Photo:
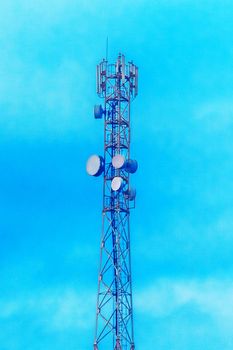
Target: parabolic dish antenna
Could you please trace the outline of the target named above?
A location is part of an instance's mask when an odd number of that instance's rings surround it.
[[[136,160],[128,159],[126,162],[125,166],[125,170],[130,173],[132,173],[132,174],[136,172],[138,167],[138,164]]]
[[[97,176],[101,175],[104,169],[104,161],[103,157],[96,155],[92,155],[88,160],[86,166],[86,170],[89,175],[93,176]]]
[[[123,169],[129,173],[134,173],[137,171],[138,165],[136,160],[129,159],[125,159],[124,155],[118,154],[112,158],[112,164],[115,169]]]
[[[111,183],[111,187],[113,191],[118,191],[122,188],[123,184],[123,179],[120,177],[114,177]]]
[[[133,201],[135,199],[136,195],[136,189],[135,189],[131,187],[129,189],[124,192],[125,196],[131,201]]]
[[[112,159],[112,164],[115,169],[119,169],[123,168],[123,167],[125,163],[125,157],[123,155],[119,154],[115,155]]]

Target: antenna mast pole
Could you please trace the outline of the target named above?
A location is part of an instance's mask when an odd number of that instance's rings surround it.
[[[104,99],[104,108],[100,105],[95,105],[95,119],[104,118],[104,157],[95,155],[89,158],[87,165],[87,172],[91,175],[98,176],[103,173],[104,182],[103,191],[103,206],[102,215],[103,219],[100,252],[100,264],[98,280],[98,285],[94,350],[134,350],[133,317],[131,270],[130,241],[130,209],[134,208],[136,192],[130,184],[130,175],[137,170],[137,162],[130,158],[130,103],[136,96],[138,92],[138,68],[131,62],[126,64],[124,55],[119,54],[116,63],[110,64],[104,59],[97,67],[97,94]]]

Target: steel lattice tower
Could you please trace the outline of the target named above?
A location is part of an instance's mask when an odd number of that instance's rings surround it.
[[[100,105],[95,105],[95,118],[104,118],[104,157],[95,155],[89,158],[87,165],[87,172],[91,175],[98,176],[103,173],[104,180],[103,193],[103,216],[100,255],[100,265],[98,283],[95,339],[94,344],[94,350],[134,350],[132,290],[131,273],[130,238],[130,209],[134,208],[136,191],[130,186],[130,175],[137,170],[137,161],[130,159],[130,103],[136,97],[138,90],[138,68],[131,62],[126,64],[124,55],[119,54],[116,63],[111,64],[105,59],[97,66],[97,94],[104,99],[104,108]]]

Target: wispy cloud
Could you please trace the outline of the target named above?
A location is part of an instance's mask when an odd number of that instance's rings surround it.
[[[210,132],[216,132],[218,133],[225,130],[233,125],[233,104],[232,99],[225,99],[223,100],[217,100],[207,101],[196,108],[194,112],[194,118],[199,121],[203,125],[201,126],[205,128]]]
[[[218,325],[218,327],[222,327],[225,329],[230,330],[233,320],[233,282],[230,280],[218,280],[209,278],[205,280],[190,279],[184,280],[165,279],[159,280],[141,290],[135,294],[135,305],[137,312],[147,315],[156,319],[157,318],[168,316],[180,309],[186,305],[192,305],[201,313],[208,314]]]
[[[35,67],[30,71],[28,71],[27,63],[20,60],[18,62],[9,60],[2,69],[0,88],[1,92],[0,103],[2,107],[1,122],[0,120],[1,132],[7,134],[16,133],[30,137],[42,136],[43,134],[48,132],[61,135],[68,130],[79,130],[88,125],[85,111],[88,111],[87,100],[80,98],[84,89],[88,90],[87,78],[85,72],[78,62],[70,60],[64,60],[56,69],[49,71],[39,66]],[[22,116],[22,109],[24,112]]]
[[[94,295],[85,289],[79,293],[73,289],[69,288],[70,289],[61,289],[45,290],[42,292],[37,292],[12,299],[1,300],[0,305],[0,321],[11,322],[16,318],[20,318],[20,315],[25,315],[41,326],[43,328],[48,331],[57,331],[89,329],[93,325],[95,305]],[[93,304],[93,308],[89,307]]]

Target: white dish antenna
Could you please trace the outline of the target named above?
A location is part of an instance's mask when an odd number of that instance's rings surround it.
[[[116,154],[112,159],[112,164],[115,169],[123,169],[129,173],[134,173],[137,171],[138,165],[137,161],[136,160],[128,159],[126,160],[124,156],[120,154]]]
[[[118,191],[122,188],[123,184],[123,179],[120,177],[114,177],[111,183],[111,187],[113,191]]]
[[[88,160],[86,166],[86,170],[89,175],[98,177],[97,176],[101,175],[104,169],[104,161],[103,157],[96,155],[92,155]]]
[[[115,155],[112,159],[112,164],[115,169],[120,169],[124,167],[125,161],[125,157],[123,155],[119,154]]]

